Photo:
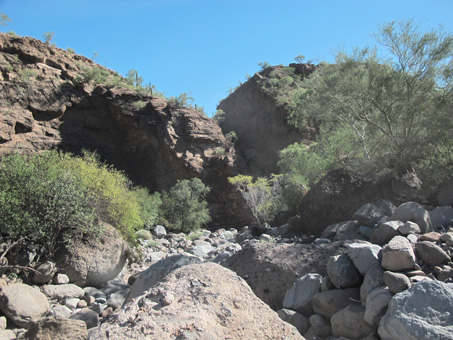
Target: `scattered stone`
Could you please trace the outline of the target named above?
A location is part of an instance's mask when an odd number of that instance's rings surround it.
[[[88,303],[83,299],[81,300],[79,300],[76,307],[79,309],[80,309],[88,307]]]
[[[453,336],[453,285],[444,283],[437,281],[425,281],[417,284],[405,291],[394,296],[390,302],[386,313],[380,322],[378,330],[379,336],[383,339],[428,339],[451,340]]]
[[[113,308],[110,306],[108,307],[102,311],[100,315],[101,315],[102,318],[106,318],[112,314],[113,312]]]
[[[6,317],[2,316],[0,316],[0,330],[5,330],[7,326],[7,322]]]
[[[335,287],[334,285],[331,281],[328,275],[327,275],[323,277],[321,284],[321,291],[325,291],[335,289]]]
[[[350,304],[355,301],[359,301],[360,297],[360,292],[358,288],[347,288],[345,289],[336,289],[328,291],[318,293],[314,296],[312,300],[312,304],[314,312],[323,316],[329,319],[337,312]]]
[[[354,265],[363,276],[372,268],[380,265],[380,253],[382,249],[380,246],[374,244],[366,243],[353,243],[348,246],[348,254]]]
[[[282,309],[278,311],[277,312],[277,313],[282,320],[294,326],[298,330],[300,334],[305,334],[308,330],[310,327],[310,323],[308,318],[297,312],[292,310],[286,309]]]
[[[98,302],[96,301],[90,306],[91,310],[95,312],[99,315],[101,315],[101,314],[108,306],[107,304],[102,302]]]
[[[41,288],[42,291],[48,298],[60,300],[74,298],[81,298],[85,295],[83,289],[78,286],[74,284],[67,284],[63,285],[46,285]]]
[[[383,277],[384,271],[381,267],[374,267],[365,275],[363,284],[362,285],[360,289],[360,294],[361,300],[362,302],[366,302],[366,301],[368,294],[376,288],[386,285],[385,284]]]
[[[86,308],[76,312],[70,316],[70,319],[75,320],[79,320],[83,321],[86,325],[87,329],[90,329],[99,325],[99,314],[90,309]]]
[[[46,284],[50,282],[54,276],[57,270],[54,262],[48,261],[39,265],[34,269],[40,273],[34,273],[32,277],[32,282],[35,284],[41,285],[42,284]]]
[[[418,237],[414,234],[410,234],[406,236],[406,237],[411,244],[414,245],[418,242]]]
[[[394,212],[396,210],[396,206],[390,201],[386,200],[380,200],[375,203],[376,205],[384,210],[386,216],[391,216]]]
[[[373,204],[369,203],[367,203],[361,207],[353,214],[352,219],[357,220],[366,226],[371,228],[382,218],[386,216],[385,211],[381,208]]]
[[[342,222],[330,225],[321,233],[321,238],[325,238],[335,242],[337,241],[354,240],[366,240],[362,235],[358,233],[358,228],[362,225],[357,220]]]
[[[404,237],[400,236],[396,236],[386,245],[385,245],[382,251],[382,264],[381,264],[383,268],[392,271],[399,271],[409,269],[413,269],[415,264],[415,255],[411,245],[409,241]]]
[[[45,340],[49,339],[70,340],[85,340],[88,336],[87,328],[84,322],[81,321],[55,317],[48,317],[40,320],[32,325],[25,335],[26,340]]]
[[[400,273],[396,273],[389,271],[385,271],[383,277],[384,281],[389,290],[392,294],[396,294],[401,292],[409,288],[411,285],[410,279],[405,275]]]
[[[88,297],[89,296],[96,298],[94,299],[102,298],[106,299],[106,294],[102,291],[94,287],[85,287],[84,289],[83,287],[84,294],[84,298]]]
[[[53,283],[57,285],[68,284],[69,282],[69,277],[65,274],[57,273],[53,278]]]
[[[388,305],[393,296],[389,289],[385,287],[378,287],[371,292],[367,297],[366,304],[366,308],[364,316],[364,320],[376,330],[380,320],[385,313]]]
[[[328,337],[332,335],[332,328],[330,324],[323,316],[318,314],[310,315],[309,322],[311,326],[310,329],[310,334],[312,334],[321,337]]]
[[[433,229],[431,223],[430,216],[427,210],[425,209],[419,204],[415,202],[408,202],[400,205],[395,211],[390,218],[392,220],[399,220],[404,222],[411,221],[417,223],[423,233],[431,232]]]
[[[64,305],[57,304],[53,306],[52,306],[47,314],[48,318],[49,317],[53,316],[63,318],[68,318],[72,311],[71,309]]]
[[[330,257],[327,263],[327,273],[330,279],[337,289],[352,287],[358,285],[361,280],[361,277],[359,273],[350,258],[346,255],[338,255]]]
[[[259,241],[264,242],[270,242],[272,239],[271,235],[266,234],[262,234],[259,238]]]
[[[0,288],[0,310],[19,327],[29,328],[32,323],[37,321],[41,318],[48,312],[50,307],[46,296],[36,289],[24,284],[11,284],[13,285],[5,286]]]
[[[449,279],[453,279],[453,268],[449,267],[444,269],[437,274],[438,280],[443,281],[445,281]]]
[[[153,230],[153,234],[159,239],[164,237],[167,233],[165,227],[161,225],[156,225],[154,229]]]
[[[331,321],[333,335],[337,337],[343,336],[351,340],[360,340],[374,332],[374,328],[364,320],[365,308],[361,306],[351,304],[345,308],[340,310],[332,316]]]
[[[283,301],[283,308],[291,309],[300,313],[307,317],[313,314],[313,309],[311,304],[311,300],[316,293],[320,291],[322,279],[321,275],[317,274],[306,274],[294,282],[293,286],[286,292],[285,297]]]
[[[438,246],[432,242],[428,241],[420,241],[415,245],[415,249],[420,259],[427,265],[432,267],[437,266],[442,264],[446,264],[451,261],[450,256]]]
[[[436,242],[440,240],[441,234],[437,232],[428,232],[430,233],[426,233],[420,236],[420,240],[423,241],[427,241]]]
[[[440,237],[440,240],[444,242],[453,241],[453,233],[449,232],[444,234]]]
[[[72,310],[74,310],[76,309],[78,304],[81,300],[77,298],[70,298],[65,300],[65,305]]]
[[[399,235],[398,229],[404,224],[403,222],[396,220],[392,221],[390,221],[379,224],[377,228],[373,233],[371,237],[371,242],[377,244],[383,245],[388,243],[392,238]]]
[[[397,229],[403,235],[415,234],[419,234],[421,233],[421,229],[420,228],[416,223],[409,221],[407,221]]]
[[[357,230],[358,233],[367,239],[371,239],[372,235],[374,231],[373,229],[362,225]]]

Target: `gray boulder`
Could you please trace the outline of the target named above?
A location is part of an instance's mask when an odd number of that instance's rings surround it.
[[[438,207],[429,212],[429,214],[432,226],[434,230],[437,230],[443,226],[445,228],[453,223],[453,208],[450,206],[441,206],[443,207]]]
[[[405,275],[401,273],[396,273],[389,271],[385,271],[383,277],[384,281],[386,285],[389,289],[392,294],[396,294],[401,292],[407,289],[411,286],[411,282],[409,278]]]
[[[35,322],[42,318],[49,310],[50,306],[46,296],[36,289],[24,284],[12,284],[14,285],[4,286],[0,288],[0,310],[18,326],[25,328],[29,328],[33,322]]]
[[[344,289],[336,289],[318,293],[313,297],[312,302],[313,308],[315,313],[323,316],[330,320],[333,314],[346,307],[350,304],[355,301],[359,301],[360,297],[360,293],[358,288],[348,288]]]
[[[444,264],[446,264],[451,261],[450,256],[441,248],[432,242],[428,241],[420,241],[415,244],[415,249],[419,258],[426,264],[432,267]]]
[[[359,221],[360,222],[366,226],[370,227],[374,227],[375,224],[382,218],[386,216],[384,209],[381,208],[376,205],[369,203],[367,203],[359,208],[353,215],[352,218]]]
[[[313,313],[313,309],[311,304],[311,300],[315,294],[321,290],[322,276],[318,274],[306,274],[294,282],[293,286],[286,292],[285,297],[283,303],[283,308],[291,309],[300,313],[308,317]]]
[[[333,241],[356,240],[365,240],[365,236],[364,238],[359,232],[358,234],[358,229],[361,225],[357,220],[342,222],[330,225],[321,233],[321,238],[325,238]]]
[[[367,243],[353,243],[348,246],[348,254],[354,265],[361,274],[364,275],[372,268],[380,265],[380,261],[381,253],[382,248],[378,245]]]
[[[328,337],[332,335],[332,328],[329,321],[328,321],[322,316],[318,314],[313,314],[315,315],[310,316],[309,321],[311,327],[310,328],[308,332],[308,334],[303,334],[309,339],[313,338],[310,336],[321,337]]]
[[[398,228],[398,231],[403,235],[416,234],[420,234],[421,232],[421,230],[419,226],[415,222],[407,221],[403,223],[403,225]]]
[[[368,294],[376,288],[386,285],[385,284],[383,277],[384,271],[381,267],[374,267],[368,271],[364,278],[364,280],[360,290],[361,301],[364,302],[366,301]]]
[[[48,297],[52,299],[63,300],[63,299],[80,298],[84,297],[84,290],[76,285],[72,284],[66,284],[64,285],[48,285],[41,288],[42,292]]]
[[[153,230],[153,234],[158,238],[163,238],[167,233],[165,227],[161,225],[156,225]]]
[[[277,313],[282,320],[294,326],[298,330],[300,334],[305,334],[308,330],[310,327],[310,323],[308,318],[297,312],[292,310],[286,309],[282,309],[278,311],[277,312]]]
[[[352,287],[358,285],[361,280],[360,274],[357,270],[350,258],[346,255],[338,255],[330,257],[327,263],[327,273],[331,281],[337,289]]]
[[[79,310],[70,316],[71,321],[72,320],[79,320],[83,321],[86,325],[87,329],[90,329],[99,325],[99,314],[96,312],[88,308],[84,308],[84,309]]]
[[[404,225],[404,223],[400,221],[389,221],[381,224],[375,229],[371,237],[371,242],[377,244],[383,245],[387,243],[394,237],[399,235],[398,229],[402,226]]]
[[[399,220],[404,222],[411,221],[417,223],[423,234],[434,230],[433,229],[428,211],[419,204],[415,202],[408,202],[402,204],[397,208],[393,214],[390,219],[393,220]]]
[[[378,325],[381,318],[385,313],[388,305],[393,296],[389,289],[385,287],[378,287],[371,292],[367,297],[366,302],[366,308],[364,316],[364,320],[375,329]]]
[[[378,330],[379,336],[384,340],[398,340],[402,339],[409,340],[429,339],[446,340],[453,340],[453,284],[449,284],[436,281],[423,281],[413,286],[407,290],[394,296],[390,302],[386,313],[380,322]]]
[[[42,284],[46,284],[50,282],[54,276],[57,271],[57,269],[54,262],[48,261],[39,265],[35,268],[38,272],[39,273],[35,273],[32,277],[32,282],[39,285]]]
[[[409,269],[413,269],[415,265],[415,255],[412,247],[409,241],[404,237],[400,236],[396,236],[382,249],[382,262],[381,264],[383,268],[392,271],[397,271]]]
[[[361,306],[351,304],[343,309],[334,314],[331,319],[332,330],[334,336],[338,337],[342,336],[351,340],[360,340],[374,332],[374,328],[364,320],[365,308]]]

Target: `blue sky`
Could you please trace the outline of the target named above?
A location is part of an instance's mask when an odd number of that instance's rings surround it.
[[[315,1],[293,0],[85,0],[0,0],[0,11],[8,15],[13,22],[0,30],[41,39],[44,32],[55,32],[53,42],[60,48],[72,48],[78,53],[91,58],[97,52],[97,62],[124,75],[131,69],[136,69],[142,77],[168,96],[175,96],[183,92],[190,93],[198,106],[203,106],[207,115],[212,116],[218,102],[227,96],[228,90],[259,70],[259,63],[265,61],[271,64],[289,64],[300,54],[313,61],[332,61],[337,50],[349,51],[355,46],[365,46],[374,43],[371,35],[384,23],[394,20],[403,20],[412,18],[428,27],[436,28],[441,22],[448,31],[453,32],[453,0],[447,0],[319,0]]]

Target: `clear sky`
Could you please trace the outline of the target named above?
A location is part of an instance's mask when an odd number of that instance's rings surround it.
[[[441,22],[448,31],[453,32],[453,0],[284,0],[0,0],[0,11],[8,15],[12,21],[8,26],[0,28],[2,32],[11,31],[23,36],[30,36],[41,39],[44,32],[55,32],[53,42],[60,48],[72,48],[78,53],[90,57],[97,53],[97,62],[124,75],[131,69],[136,69],[147,83],[152,83],[167,96],[176,96],[183,92],[190,93],[198,106],[203,106],[207,115],[211,116],[215,111],[217,103],[248,74],[252,75],[259,70],[259,63],[265,61],[273,65],[291,63],[297,55],[303,55],[314,62],[333,61],[334,53],[341,49],[349,51],[355,46],[365,46],[374,43],[371,35],[383,24],[393,20],[403,20],[412,18],[428,27],[436,28]]]

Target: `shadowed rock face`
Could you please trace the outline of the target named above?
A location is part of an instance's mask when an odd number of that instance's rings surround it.
[[[244,166],[243,160],[237,155],[233,145],[226,140],[216,122],[198,111],[170,106],[165,99],[137,93],[132,89],[120,86],[107,85],[105,81],[98,84],[90,83],[82,80],[87,71],[103,72],[113,78],[114,72],[94,63],[90,59],[47,45],[36,39],[26,37],[16,38],[0,33],[0,155],[19,149],[23,152],[32,153],[55,148],[77,153],[84,149],[97,150],[102,159],[125,171],[134,182],[147,187],[151,190],[168,190],[178,179],[197,177],[212,188],[208,198],[214,227],[241,225],[249,221],[249,215],[244,211],[241,196],[228,185],[227,177],[236,175]],[[226,152],[215,152],[220,149]]]
[[[239,87],[219,104],[218,108],[226,112],[222,124],[224,131],[235,131],[238,138],[236,145],[248,161],[249,170],[260,175],[266,175],[277,172],[278,151],[293,143],[303,141],[307,142],[314,139],[314,129],[309,130],[305,133],[301,133],[287,122],[289,111],[283,106],[277,104],[276,99],[262,88],[262,84],[268,82],[271,73],[275,73],[278,78],[284,66],[277,66],[268,68],[256,74]],[[317,66],[310,64],[289,64],[294,70],[294,74],[304,77],[313,73]]]

